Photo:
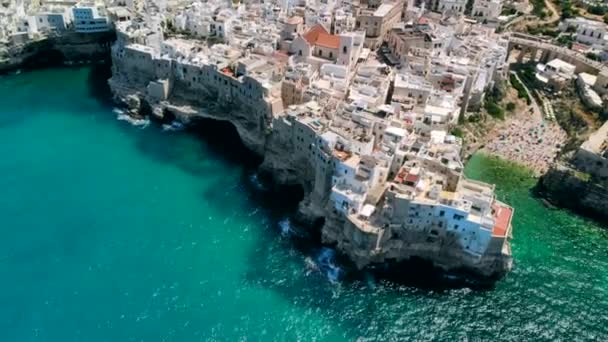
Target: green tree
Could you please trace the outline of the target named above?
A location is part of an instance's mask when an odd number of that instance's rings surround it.
[[[516,106],[513,102],[508,102],[506,105],[506,110],[511,112],[515,110]]]
[[[561,17],[563,19],[571,18],[571,17],[575,16],[575,11],[572,7],[570,0],[565,0],[561,2],[561,8],[562,12]]]
[[[595,61],[599,61],[599,56],[596,54],[592,52],[588,52],[585,56],[590,59]]]
[[[463,139],[464,133],[460,127],[454,127],[451,131],[450,133],[455,136]]]
[[[606,7],[599,5],[593,5],[595,6],[590,6],[588,9],[589,13],[596,15],[604,15],[608,12],[607,11]]]
[[[504,110],[491,98],[489,98],[485,100],[484,106],[489,115],[495,118],[500,119],[504,119]]]
[[[604,15],[604,21],[607,25],[608,23],[608,14]]]

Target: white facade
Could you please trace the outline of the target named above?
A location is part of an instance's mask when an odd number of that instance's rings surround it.
[[[72,9],[73,16],[74,30],[80,33],[90,33],[105,32],[110,30],[110,25],[108,17],[100,15],[97,8],[93,5],[89,6],[85,5],[78,5]]]
[[[466,6],[467,0],[439,0],[437,4],[437,10],[443,13],[449,12],[454,13],[464,13]]]
[[[502,0],[475,0],[473,4],[471,15],[475,18],[481,21],[486,20],[494,20],[500,16],[502,9]]]
[[[41,32],[58,31],[62,31],[66,29],[69,22],[69,19],[67,15],[63,13],[42,13],[34,15],[34,19],[36,26],[37,31]]]

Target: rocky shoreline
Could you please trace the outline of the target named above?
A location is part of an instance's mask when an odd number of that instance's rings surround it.
[[[398,269],[409,269],[408,264],[418,265],[424,264],[434,279],[445,279],[452,281],[469,283],[472,278],[476,283],[491,284],[505,275],[512,267],[511,257],[505,259],[503,255],[490,256],[481,263],[466,263],[458,250],[443,246],[438,250],[436,245],[430,247],[421,240],[414,239],[405,246],[397,246],[392,257],[357,256],[357,251],[345,245],[340,245],[336,237],[345,228],[345,223],[327,206],[328,198],[318,198],[313,190],[315,179],[314,168],[303,160],[294,160],[289,146],[266,125],[255,121],[250,115],[229,102],[221,101],[213,91],[205,92],[193,91],[184,84],[174,82],[169,98],[162,101],[154,101],[146,96],[145,85],[123,78],[120,74],[113,73],[108,82],[114,102],[126,109],[127,114],[135,118],[149,117],[154,120],[162,122],[177,121],[184,125],[189,125],[201,119],[209,119],[229,122],[234,126],[242,142],[247,148],[260,157],[262,161],[258,168],[259,174],[267,177],[276,185],[301,187],[304,195],[294,216],[297,223],[309,228],[318,230],[313,234],[321,237],[320,243],[334,247],[345,256],[344,260],[352,261],[350,268],[360,273],[369,272],[394,275]],[[3,70],[12,70],[23,67],[28,69],[37,61],[39,56],[49,51],[59,51],[58,58],[51,63],[82,60],[104,60],[108,57],[109,45],[99,43],[91,50],[87,48],[84,53],[76,53],[79,45],[64,41],[60,44],[47,42],[10,65],[5,65]]]
[[[209,119],[229,122],[234,126],[243,144],[263,160],[257,169],[259,174],[271,180],[273,184],[281,186],[300,186],[305,194],[294,216],[296,223],[315,230],[312,235],[320,235],[322,244],[336,249],[352,262],[351,269],[363,272],[389,274],[394,272],[388,265],[395,267],[402,267],[410,261],[415,264],[428,263],[435,271],[434,279],[448,274],[451,280],[458,279],[458,282],[474,280],[477,284],[489,284],[501,278],[512,268],[512,258],[505,259],[503,254],[485,258],[481,264],[467,264],[458,249],[447,246],[429,246],[421,235],[420,239],[413,238],[407,245],[395,247],[393,258],[357,254],[363,252],[341,244],[336,237],[345,229],[345,220],[334,213],[328,204],[328,198],[317,198],[313,190],[315,176],[313,167],[304,165],[302,160],[292,160],[288,145],[275,134],[260,127],[245,113],[227,103],[220,103],[212,93],[204,95],[189,90],[178,83],[173,88],[169,99],[158,102],[150,101],[138,88],[125,82],[119,75],[114,75],[109,81],[115,102],[124,107],[131,116],[138,117],[148,115],[154,120],[166,122],[177,119],[181,124],[188,125],[200,119]],[[409,251],[404,259],[403,251]]]
[[[577,213],[596,220],[605,224],[608,220],[608,189],[571,167],[563,163],[557,163],[548,170],[539,180],[535,192],[541,197],[547,200],[553,205],[569,209]]]
[[[6,73],[22,69],[32,69],[60,65],[67,65],[88,64],[101,61],[108,61],[110,58],[110,48],[116,37],[115,32],[111,32],[85,34],[73,32],[66,32],[58,36],[47,37],[37,40],[31,41],[23,45],[15,46],[9,46],[7,55],[3,56],[0,65],[0,73]]]

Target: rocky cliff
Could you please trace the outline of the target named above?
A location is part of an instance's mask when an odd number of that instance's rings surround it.
[[[586,215],[604,222],[608,222],[608,189],[588,175],[580,172],[564,164],[557,164],[550,169],[545,175],[541,177],[536,189],[540,195],[546,197],[550,202],[562,207],[568,208],[580,213]]]
[[[211,90],[193,90],[177,81],[173,85],[169,98],[159,102],[152,100],[141,91],[145,86],[116,75],[109,82],[116,102],[124,105],[132,116],[148,115],[159,120],[177,120],[184,124],[188,124],[198,119],[203,118],[230,122],[236,129],[244,145],[249,149],[264,159],[259,168],[259,173],[268,177],[277,185],[294,185],[301,186],[304,191],[304,198],[300,204],[296,217],[299,222],[311,225],[323,215],[322,205],[320,205],[311,198],[314,176],[314,168],[305,160],[295,160],[290,141],[281,138],[278,134],[274,134],[270,127],[262,124],[250,113],[236,104],[224,101]]]
[[[322,232],[322,243],[335,245],[339,251],[348,256],[358,269],[374,268],[380,265],[387,265],[400,264],[415,260],[423,260],[428,262],[436,268],[453,274],[472,275],[485,279],[499,279],[511,270],[512,266],[511,250],[506,250],[498,254],[488,254],[478,257],[473,256],[464,252],[453,236],[440,236],[430,239],[428,232],[410,232],[406,236],[394,234],[390,228],[377,233],[363,233],[350,222],[328,207],[327,212],[327,219]],[[498,243],[496,240],[490,243]],[[507,243],[505,248],[509,248]]]
[[[109,59],[110,44],[115,40],[115,32],[84,34],[72,32],[66,32],[60,35],[32,41],[24,45],[16,46],[10,46],[6,56],[2,56],[2,61],[0,64],[0,72],[13,70],[26,67],[31,68],[64,63],[89,62]]]

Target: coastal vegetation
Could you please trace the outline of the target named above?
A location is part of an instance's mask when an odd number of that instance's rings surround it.
[[[491,97],[487,97],[484,103],[484,107],[488,114],[494,118],[502,120],[504,120],[505,116],[504,115],[504,111],[499,105],[497,99]]]
[[[572,45],[574,41],[574,38],[572,34],[562,34],[556,39],[556,43],[559,45],[564,46],[570,48]]]
[[[505,116],[504,115],[504,111],[500,104],[504,97],[504,90],[502,84],[496,84],[492,89],[492,90],[487,93],[484,99],[484,109],[486,110],[487,114],[496,119],[504,120]]]
[[[545,1],[543,0],[533,0],[532,2],[533,10],[532,8],[532,13],[542,19],[544,19],[547,15]]]
[[[578,10],[574,9],[573,10],[572,3],[568,0],[562,0],[560,3],[561,15],[561,19],[567,19],[572,17],[578,14]]]
[[[450,134],[451,134],[457,137],[462,138],[464,137],[464,133],[461,127],[455,127],[451,129]]]
[[[608,14],[608,8],[607,6],[599,5],[591,5],[593,6],[588,6],[590,7],[586,10],[591,14],[592,14],[600,16],[606,16],[604,15]]]
[[[523,85],[517,78],[514,74],[510,74],[510,82],[512,87],[517,91],[517,95],[519,99],[524,99],[529,106],[531,104],[531,100],[528,95]]]

